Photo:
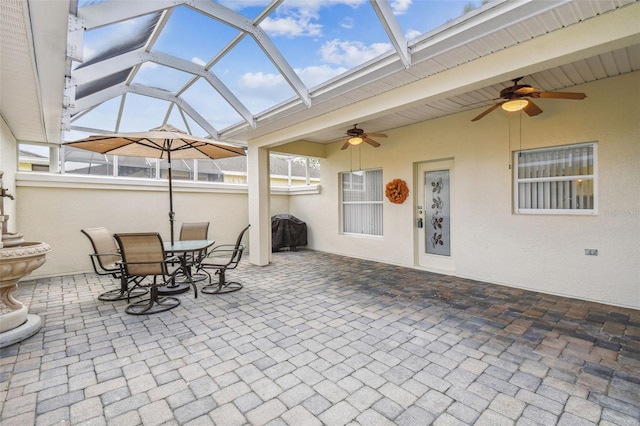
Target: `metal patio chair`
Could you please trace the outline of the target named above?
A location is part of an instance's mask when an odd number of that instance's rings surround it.
[[[181,227],[179,239],[180,241],[195,240],[207,240],[208,236],[209,222],[189,222],[181,224]],[[195,252],[188,255],[187,254],[186,261],[187,266],[195,270],[197,270],[200,263],[206,255],[206,250]],[[196,279],[198,274],[192,274],[192,279]],[[198,278],[203,280],[204,278]]]
[[[216,294],[227,293],[239,290],[244,286],[240,282],[230,281],[226,281],[226,271],[237,267],[242,257],[245,247],[241,243],[245,232],[249,229],[249,225],[241,231],[237,239],[235,244],[225,244],[214,247],[206,256],[199,265],[197,272],[201,271],[207,274],[209,278],[209,284],[205,286],[201,289],[202,293],[211,294]],[[218,283],[212,283],[211,269],[218,278]]]
[[[110,276],[120,281],[120,289],[110,290],[99,295],[98,299],[102,301],[112,301],[123,300],[129,298],[142,296],[149,291],[146,289],[137,287],[137,279],[128,280],[121,274],[121,270],[118,264],[121,260],[121,256],[113,236],[105,227],[84,228],[80,231],[90,240],[94,252],[89,254],[95,274],[102,276]]]
[[[166,285],[172,282],[178,273],[184,272],[182,265],[172,266],[178,261],[174,258],[167,258],[163,246],[163,241],[158,233],[123,233],[114,235],[121,250],[122,259],[119,263],[123,275],[129,278],[140,278],[141,280],[138,285],[148,287],[150,291],[150,298],[129,305],[124,311],[130,314],[137,315],[157,313],[169,310],[180,305],[180,300],[174,297],[166,296],[159,296],[158,287]]]

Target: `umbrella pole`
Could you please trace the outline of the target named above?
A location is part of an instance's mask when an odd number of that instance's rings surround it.
[[[167,152],[168,166],[169,193],[169,197],[170,209],[169,213],[170,229],[171,245],[175,244],[174,243],[174,226],[175,214],[173,210],[173,205],[172,182],[172,173],[171,154],[170,145]],[[167,140],[166,143],[171,144]]]

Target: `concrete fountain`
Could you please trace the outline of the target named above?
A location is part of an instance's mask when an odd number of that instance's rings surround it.
[[[0,242],[0,349],[21,341],[36,334],[42,328],[42,322],[39,316],[28,313],[28,307],[15,298],[13,294],[17,288],[19,280],[23,278],[44,264],[46,260],[46,254],[50,252],[51,248],[48,244],[41,242],[25,242],[22,234],[9,232],[7,225],[9,216],[4,214],[4,198],[15,199],[2,185],[3,172],[0,170],[0,221],[2,225],[2,238]]]

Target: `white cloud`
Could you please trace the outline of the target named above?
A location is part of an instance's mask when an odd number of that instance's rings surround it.
[[[313,37],[322,35],[322,26],[323,25],[311,22],[311,17],[307,16],[298,17],[291,16],[283,18],[277,18],[273,19],[269,17],[264,20],[260,25],[261,28],[270,35],[275,36],[297,37],[304,36],[311,36]]]
[[[340,25],[343,28],[347,29],[351,29],[354,27],[355,23],[354,19],[350,17],[346,17],[341,20]]]
[[[291,91],[285,79],[279,74],[258,72],[254,73],[249,72],[242,75],[239,81],[239,86],[241,90],[247,93],[251,93],[251,97],[259,97],[263,98],[271,96],[275,93],[281,93],[284,91]],[[329,65],[322,65],[295,69],[296,73],[304,83],[306,87],[311,88],[321,84],[348,70],[346,67],[333,67]]]
[[[250,111],[255,112],[263,111],[284,100],[295,95],[282,76],[278,74],[258,72],[247,72],[240,77],[235,92],[238,97]]]
[[[323,36],[323,26],[320,22],[320,9],[338,4],[344,4],[355,9],[367,0],[292,0],[284,2],[281,6],[276,9],[275,13],[265,19],[260,25],[269,34],[275,36],[298,37],[304,36],[315,37]],[[349,29],[353,26],[353,22],[349,22],[349,17],[340,23],[341,27]]]
[[[410,29],[405,35],[406,40],[409,41],[414,39],[423,34],[422,32],[418,31],[419,30]]]
[[[325,82],[338,75],[347,71],[348,69],[344,67],[332,67],[328,65],[322,65],[320,66],[311,66],[295,70],[301,79],[308,88],[311,88]]]
[[[240,86],[244,88],[251,89],[268,89],[279,86],[282,86],[285,82],[284,78],[278,74],[274,74],[259,72],[255,73],[249,72],[242,75],[239,82]]]
[[[393,13],[397,15],[400,15],[406,13],[409,8],[412,4],[412,0],[392,0],[390,3],[391,8]]]
[[[368,46],[361,42],[355,41],[341,41],[336,39],[326,42],[321,46],[320,51],[322,58],[325,62],[351,67],[357,66],[390,50],[393,46],[389,43],[375,43]]]
[[[206,62],[200,58],[198,57],[193,57],[190,61],[196,64],[204,67],[206,64]]]

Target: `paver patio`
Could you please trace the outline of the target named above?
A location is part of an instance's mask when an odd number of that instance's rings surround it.
[[[640,425],[640,311],[542,294],[405,268],[311,251],[274,253],[271,266],[256,267],[243,260],[239,268],[228,275],[246,284],[241,291],[225,295],[182,294],[179,308],[149,316],[131,316],[124,313],[126,302],[98,302],[97,295],[118,285],[112,280],[89,273],[21,283],[16,295],[43,319],[43,329],[30,339],[0,350],[0,422],[3,426],[32,424],[113,425],[264,425],[445,425],[466,424],[489,425]]]

